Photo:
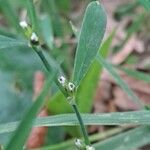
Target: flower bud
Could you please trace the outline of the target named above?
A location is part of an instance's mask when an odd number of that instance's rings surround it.
[[[91,146],[87,145],[86,148],[86,150],[95,150],[95,148]]]
[[[37,35],[35,35],[37,34],[33,32],[31,35],[30,40],[31,44],[36,45],[40,44],[39,43],[39,39]]]
[[[26,21],[25,21],[22,21],[18,24],[24,29],[28,27],[28,25]]]
[[[63,86],[65,86],[66,78],[64,76],[60,76],[58,79],[59,83]]]
[[[69,82],[68,85],[68,90],[71,92],[75,91],[75,85],[73,83]]]
[[[81,141],[83,140],[77,139],[76,138],[75,143],[76,147],[79,149],[83,149],[85,146],[83,142]]]

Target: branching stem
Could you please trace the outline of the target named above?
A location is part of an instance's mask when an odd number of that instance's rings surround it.
[[[86,145],[90,145],[90,142],[86,128],[84,125],[81,115],[76,104],[77,103],[71,103],[71,104],[76,115],[79,122],[80,126],[84,139]],[[44,65],[48,72],[51,72],[52,70],[52,68],[48,62],[43,54],[42,50],[39,50],[37,47],[33,46],[33,48],[38,55],[42,61]],[[68,98],[68,94],[66,92],[61,86],[58,81],[57,76],[55,79],[55,82],[59,88],[66,98]]]

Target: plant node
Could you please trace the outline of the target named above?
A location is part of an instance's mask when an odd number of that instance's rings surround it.
[[[30,39],[30,43],[33,45],[39,45],[39,39],[35,32],[32,32]]]

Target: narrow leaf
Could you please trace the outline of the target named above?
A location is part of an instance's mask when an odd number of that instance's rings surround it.
[[[103,141],[104,142],[101,142],[97,144],[95,144],[95,148],[97,149],[104,150],[110,150],[110,146],[111,146],[111,150],[134,150],[140,147],[150,143],[150,127],[138,127],[140,128],[133,129],[124,133],[114,136],[113,137]]]
[[[86,10],[81,29],[79,40],[78,44],[75,58],[74,71],[73,80],[76,85],[79,85],[79,83],[83,78],[86,74],[97,53],[101,42],[103,38],[106,26],[106,16],[105,12],[103,8],[98,1],[94,1],[89,4]]]
[[[21,40],[14,39],[1,35],[0,36],[0,49],[8,48],[22,46],[26,46],[27,45],[25,41],[21,41]]]
[[[62,38],[63,34],[63,28],[61,18],[59,13],[59,9],[57,8],[56,1],[54,0],[45,0],[43,1],[44,7],[48,13],[51,18],[53,28],[54,32],[54,34],[57,36],[61,36]]]
[[[22,31],[19,25],[19,20],[18,22],[19,18],[18,20],[16,13],[12,7],[12,6],[9,1],[10,0],[0,0],[0,7],[6,17],[11,25],[15,28],[17,32],[18,32]]]
[[[53,80],[54,76],[54,75],[49,78],[49,79],[46,83],[43,90],[39,96],[33,104],[29,110],[25,115],[23,119],[20,123],[16,131],[10,140],[7,146],[6,145],[6,150],[18,150],[22,149],[27,137],[28,137],[30,130],[31,130],[34,119],[35,119],[38,112],[43,105],[45,98],[46,94],[48,93],[49,87]]]
[[[34,5],[33,0],[26,0],[26,4],[28,12],[32,26],[33,31],[39,33],[40,33],[40,30],[38,18],[37,18],[35,9]]]
[[[120,128],[115,128],[99,133],[94,134],[89,136],[89,140],[92,142],[95,142],[100,141],[109,137],[117,134],[125,130],[127,128],[123,127],[118,127]],[[48,146],[45,146],[39,149],[40,150],[67,150],[65,149],[70,150],[72,149],[73,150],[75,149],[75,140],[77,139],[73,138],[75,139],[67,140],[67,141]]]
[[[41,24],[42,34],[45,41],[50,48],[53,49],[54,41],[53,31],[50,17],[46,16],[44,16],[41,20]]]
[[[82,80],[77,92],[76,98],[77,102],[80,112],[84,112],[83,113],[87,112],[87,113],[91,111],[93,102],[93,100],[95,93],[98,82],[98,80],[102,71],[102,66],[100,66],[98,62],[95,59],[94,61],[90,67],[87,74],[83,80]],[[107,55],[114,36],[115,34],[115,29],[102,44],[102,45],[99,49],[99,53],[105,58]],[[93,82],[88,82],[91,81]]]
[[[144,111],[126,112],[107,113],[93,114],[82,114],[82,117],[85,125],[128,125],[150,125],[150,111],[146,111],[146,110]],[[65,114],[61,115],[57,115],[41,118],[37,118],[35,122],[34,126],[72,126],[78,125],[78,121],[75,114]],[[0,134],[8,132],[11,132],[15,130],[19,122],[9,122],[11,123],[1,124],[0,127]]]
[[[139,71],[133,70],[127,68],[121,67],[116,67],[118,68],[125,72],[126,74],[137,79],[144,81],[146,83],[150,83],[150,75],[148,73],[144,73]]]

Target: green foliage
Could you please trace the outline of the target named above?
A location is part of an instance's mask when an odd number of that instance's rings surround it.
[[[139,1],[141,5],[148,11],[150,11],[150,0],[138,0],[138,3]]]
[[[113,137],[96,144],[95,143],[95,147],[96,149],[105,150],[110,150],[110,144],[111,146],[111,150],[130,150],[137,149],[137,148],[147,144],[150,142],[150,127],[138,127],[140,128],[133,129],[124,133],[122,133]]]
[[[89,114],[82,114],[82,117],[85,125],[128,125],[150,125],[150,111],[144,110],[146,111],[140,111],[122,112],[111,113]],[[55,126],[75,126],[79,125],[78,121],[75,115],[76,114],[64,114],[60,115],[56,115],[47,117],[39,118],[36,119],[34,126],[50,126],[48,127]],[[0,133],[3,134],[1,133],[11,132],[15,130],[19,122],[10,122],[12,123],[1,124],[0,127]]]
[[[91,2],[87,8],[85,14],[83,21],[83,23],[81,29],[79,40],[76,53],[74,67],[73,81],[77,87],[79,85],[81,80],[83,79],[86,74],[98,51],[99,47],[104,35],[106,26],[106,15],[104,10],[100,3],[96,1],[97,2]]]
[[[54,46],[54,38],[52,26],[51,20],[49,16],[45,15],[41,20],[41,26],[43,38],[47,44],[52,50]]]
[[[36,12],[34,6],[33,0],[26,0],[26,4],[28,12],[28,16],[29,15],[32,26],[32,30],[37,33],[40,33],[40,30],[39,21],[36,15]]]
[[[149,77],[148,73],[146,73],[134,70],[122,67],[118,67],[119,69],[123,71],[128,75],[136,79],[144,81],[146,83],[150,83],[150,75]]]
[[[111,148],[113,150],[133,150],[146,144],[150,143],[150,136],[149,132],[150,120],[150,116],[149,105],[145,106],[145,110],[141,111],[108,113],[94,114],[90,114],[93,103],[93,99],[100,74],[103,68],[108,70],[118,84],[140,108],[144,108],[143,104],[121,78],[118,74],[115,69],[121,69],[127,74],[144,82],[149,83],[150,79],[148,74],[121,67],[116,68],[105,60],[114,36],[115,31],[101,44],[104,35],[106,24],[106,17],[105,10],[98,1],[91,2],[86,9],[80,33],[77,32],[75,26],[71,26],[78,42],[74,65],[74,71],[72,65],[72,45],[65,43],[66,37],[72,37],[72,31],[70,34],[70,27],[68,27],[69,22],[67,18],[72,4],[68,0],[60,1],[51,0],[37,1],[29,0],[23,1],[13,0],[15,1],[5,0],[0,0],[0,9],[2,16],[2,25],[3,23],[3,14],[7,20],[4,20],[5,27],[0,28],[0,87],[0,144],[6,143],[4,136],[10,140],[6,146],[6,150],[18,150],[22,149],[24,145],[32,127],[46,126],[50,127],[47,140],[47,144],[55,144],[65,139],[66,132],[76,137],[80,136],[78,128],[79,124],[80,114],[76,115],[72,114],[72,110],[64,95],[58,89],[64,92],[58,83],[57,76],[52,74],[58,69],[58,75],[66,74],[73,77],[73,81],[77,87],[75,94],[75,99],[80,111],[88,114],[82,114],[83,121],[85,125],[106,125],[110,126],[119,125],[138,125],[142,126],[117,135],[100,142],[100,135],[93,136],[92,142],[97,142],[94,145],[96,149],[106,150]],[[32,94],[32,89],[33,75],[36,70],[44,70],[38,57],[39,55],[43,62],[47,60],[50,67],[48,76],[50,76],[47,81],[40,95],[32,105]],[[25,40],[22,33],[24,31],[20,28],[18,18],[28,20],[22,14],[24,11],[23,7],[28,9],[29,22],[33,30],[39,37],[41,45],[31,48],[27,45],[30,39]],[[142,26],[146,12],[134,17],[132,24],[127,30],[127,34],[120,47],[122,47],[133,34],[139,31]],[[44,150],[54,149],[57,150],[75,149],[74,140],[72,139],[63,143],[39,149]],[[121,18],[125,15],[132,14],[139,4],[136,2],[129,5],[120,7],[118,14]],[[42,118],[35,118],[40,109],[44,105],[48,108],[51,116]],[[137,0],[149,11],[149,0]],[[48,97],[48,101],[44,101],[51,84],[51,97]],[[123,129],[120,129],[108,134],[110,136],[123,131]],[[65,60],[62,66],[59,65],[63,58]],[[15,121],[21,119],[25,111],[27,111],[21,121]],[[102,136],[107,137],[106,130]],[[53,79],[58,86],[52,84]],[[33,48],[39,54],[35,55]],[[19,17],[16,15],[19,9]],[[7,27],[7,21],[11,25]],[[63,128],[67,126],[69,129]]]
[[[98,62],[95,59],[94,61],[90,67],[87,73],[87,74],[83,80],[82,80],[78,89],[76,97],[78,106],[80,111],[85,113],[86,112],[91,112],[92,107],[93,103],[93,100],[95,93],[99,78],[102,71],[102,66],[100,66]],[[98,53],[102,55],[104,59],[107,55],[112,42],[113,38],[115,34],[115,31],[113,31],[110,35],[102,44],[102,45],[99,49]],[[88,82],[91,81],[93,82]]]
[[[25,44],[25,41],[21,41],[17,39],[13,39],[2,35],[0,35],[0,50],[5,48],[9,48],[21,46],[25,46],[26,42]]]
[[[32,124],[37,114],[42,107],[44,103],[45,98],[49,90],[49,87],[53,80],[54,79],[54,75],[50,78],[49,78],[44,87],[42,92],[41,93],[35,101],[31,107],[25,115],[14,134],[10,140],[10,141],[6,147],[6,150],[18,150],[22,149],[27,137],[28,137],[30,131],[32,127]]]
[[[72,112],[72,111],[68,103],[65,98],[61,92],[57,92],[52,98],[50,98],[47,104],[47,107],[50,113],[51,112],[53,114],[59,114],[63,113]]]
[[[56,1],[54,0],[44,0],[43,3],[45,9],[48,13],[50,18],[51,18],[53,26],[54,34],[55,32],[56,36],[63,36],[62,24],[61,19],[59,14],[59,10],[57,8]]]
[[[15,28],[18,33],[22,30],[21,29],[18,23],[19,21],[18,22],[19,18],[18,20],[16,13],[12,7],[12,5],[11,5],[9,0],[0,0],[0,4],[1,2],[0,7],[0,8],[4,14],[7,18],[10,24]]]

